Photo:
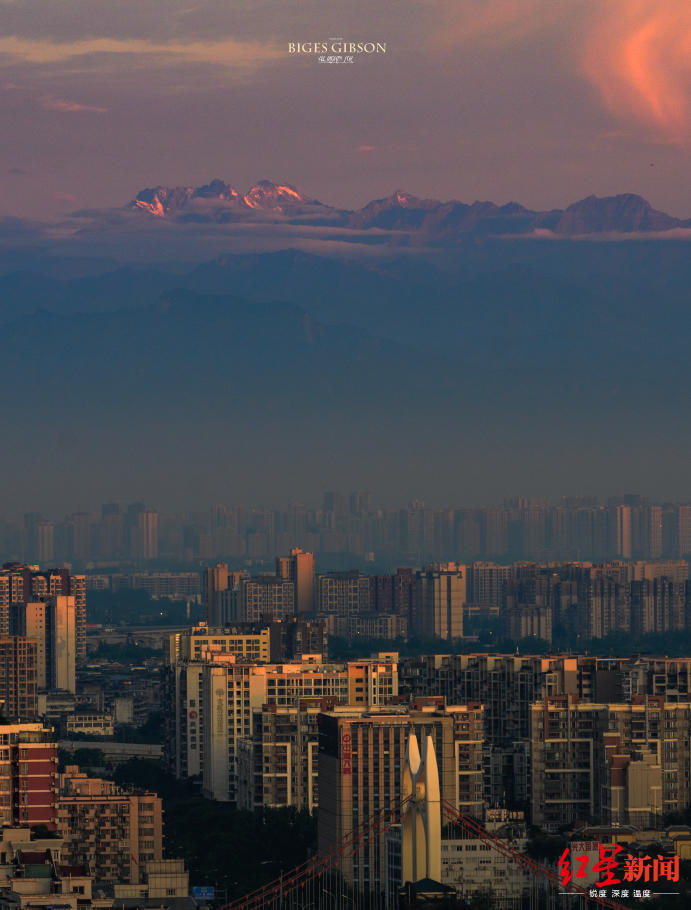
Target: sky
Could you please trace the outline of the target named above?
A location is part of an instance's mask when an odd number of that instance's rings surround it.
[[[561,207],[590,194],[641,193],[657,207],[680,217],[691,217],[691,184],[687,179],[691,142],[691,3],[681,0],[341,0],[0,0],[0,215],[55,218],[77,208],[122,205],[147,185],[198,185],[218,176],[244,191],[259,178],[287,182],[327,203],[354,208],[400,188],[424,197],[517,201],[535,208]],[[289,55],[288,43],[335,39],[386,42],[387,54],[357,56],[351,65],[320,63],[316,57]]]

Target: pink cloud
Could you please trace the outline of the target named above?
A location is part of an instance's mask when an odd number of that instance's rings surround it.
[[[376,146],[366,145],[361,145],[356,148],[356,151],[361,152],[370,152],[376,150]]]
[[[71,204],[75,204],[78,202],[77,198],[73,195],[69,193],[63,192],[54,192],[52,195],[54,200],[61,202],[66,202]]]
[[[565,0],[561,3],[555,3],[551,0],[483,0],[479,3],[459,3],[455,0],[438,0],[436,6],[440,16],[439,26],[432,32],[432,44],[437,47],[451,49],[460,44],[470,42],[496,46],[513,45],[536,32],[544,29],[563,15],[563,7],[573,0]]]
[[[659,134],[673,142],[684,143],[691,137],[691,105],[689,101],[689,80],[691,76],[691,8],[686,0],[669,0],[665,4],[655,0],[601,0],[585,47],[583,63],[585,74],[598,89],[606,106],[617,116],[631,116],[654,127]]]
[[[634,119],[648,127],[663,141],[685,145],[691,140],[691,5],[688,0],[599,0],[588,4],[567,0],[482,0],[476,3],[459,3],[455,0],[434,0],[440,22],[430,38],[435,49],[455,53],[460,46],[507,48],[535,37],[538,33],[557,28],[566,39],[564,59],[567,66],[578,71],[597,89],[606,108],[619,120]]]
[[[55,111],[62,113],[73,113],[77,112],[96,113],[103,113],[107,112],[107,108],[96,106],[82,104],[68,100],[49,96],[42,97],[40,103],[44,110]]]

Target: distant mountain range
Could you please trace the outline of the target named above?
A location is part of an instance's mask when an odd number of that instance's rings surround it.
[[[549,233],[561,237],[611,233],[659,232],[691,227],[691,219],[678,219],[655,209],[641,195],[627,194],[600,198],[593,195],[574,203],[564,210],[534,211],[514,202],[503,205],[487,202],[464,203],[454,200],[421,199],[403,191],[372,201],[359,210],[338,209],[305,195],[292,185],[261,180],[245,193],[218,178],[202,186],[156,187],[140,191],[127,208],[156,218],[201,223],[225,223],[237,221],[285,220],[296,223],[338,227],[367,231],[372,229],[410,234],[421,240],[455,239],[469,234],[503,236]]]
[[[12,426],[0,450],[0,473],[21,509],[48,485],[72,503],[122,489],[152,501],[190,486],[200,501],[215,501],[231,483],[239,501],[301,487],[390,483],[413,494],[422,486],[448,503],[457,484],[468,502],[473,481],[498,471],[502,488],[531,481],[539,491],[547,472],[558,489],[612,487],[656,470],[685,497],[691,432],[688,421],[691,224],[657,211],[639,196],[590,197],[563,210],[536,213],[521,206],[424,200],[399,192],[354,211],[332,208],[288,185],[262,181],[244,193],[221,180],[201,186],[145,189],[126,207],[77,214],[58,227],[5,219],[0,228],[0,382],[12,409]]]
[[[316,213],[334,211],[329,207],[303,195],[290,185],[281,185],[265,180],[260,181],[243,194],[235,188],[219,179],[214,179],[208,184],[198,187],[181,186],[172,188],[163,186],[142,190],[130,204],[129,208],[142,211],[157,217],[176,217],[224,221],[228,213],[268,213],[293,216],[312,212]]]

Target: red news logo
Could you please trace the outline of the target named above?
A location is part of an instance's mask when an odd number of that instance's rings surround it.
[[[344,732],[342,736],[341,745],[341,770],[342,774],[352,774],[352,737],[350,733]]]
[[[679,857],[647,856],[639,857],[628,854],[620,855],[624,849],[618,844],[605,845],[598,844],[599,859],[593,864],[592,873],[599,875],[596,887],[605,887],[625,883],[666,881],[671,882],[679,882]],[[573,868],[570,859],[570,848],[566,847],[558,861],[558,869],[562,886],[567,886],[572,880],[586,878],[590,858],[586,855],[577,856]],[[616,874],[621,874],[623,878],[618,878]]]

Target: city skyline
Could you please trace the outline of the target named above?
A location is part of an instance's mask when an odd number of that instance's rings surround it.
[[[20,509],[16,512],[0,512],[0,520],[16,521],[26,519],[56,521],[74,514],[103,515],[110,513],[124,513],[133,508],[139,511],[154,511],[161,515],[176,516],[191,515],[209,517],[216,510],[245,510],[286,511],[293,507],[315,512],[360,515],[384,510],[419,509],[441,510],[450,509],[473,509],[478,510],[498,508],[515,509],[535,508],[546,509],[561,507],[572,508],[608,507],[619,504],[631,506],[648,505],[682,505],[691,503],[691,497],[678,496],[658,497],[640,490],[609,491],[599,495],[591,492],[564,492],[553,495],[512,491],[488,501],[456,499],[452,500],[437,499],[429,500],[421,495],[383,500],[372,488],[353,489],[343,488],[322,488],[307,497],[290,496],[272,500],[255,500],[218,497],[214,500],[200,500],[186,508],[170,508],[151,502],[150,497],[101,497],[90,502],[50,510],[50,515],[40,508],[40,502],[32,502],[32,508]]]
[[[611,498],[604,504],[592,498],[569,497],[557,502],[535,497],[513,497],[494,507],[432,507],[417,499],[397,508],[378,508],[370,492],[354,491],[347,496],[331,490],[323,494],[321,509],[294,502],[283,508],[267,509],[218,504],[200,512],[163,514],[139,501],[122,508],[116,503],[103,503],[100,512],[75,512],[53,522],[39,512],[25,513],[21,521],[0,521],[0,558],[9,563],[19,560],[101,566],[194,564],[215,559],[230,559],[236,567],[269,560],[287,552],[316,554],[322,563],[347,567],[359,564],[389,565],[460,560],[560,560],[589,561],[615,558],[641,560],[688,558],[691,554],[691,503],[654,503],[637,494]],[[298,570],[284,560],[282,572],[289,581]]]

